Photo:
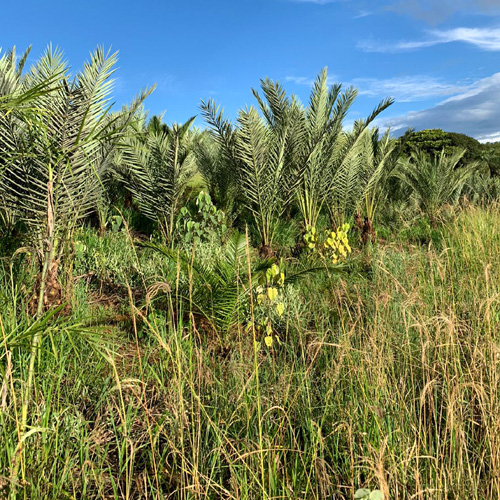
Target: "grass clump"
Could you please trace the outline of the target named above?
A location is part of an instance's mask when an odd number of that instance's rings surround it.
[[[83,230],[79,237],[89,251],[116,252],[115,259],[86,260],[86,274],[106,269],[106,278],[120,288],[114,303],[103,305],[87,300],[103,286],[101,281],[77,276],[76,317],[42,318],[38,324],[43,330],[28,421],[28,430],[19,446],[19,416],[27,375],[26,348],[38,323],[31,323],[24,312],[23,297],[14,277],[5,272],[2,300],[2,442],[0,462],[4,495],[13,487],[8,478],[16,453],[22,457],[17,495],[32,498],[352,498],[358,488],[380,489],[386,498],[451,498],[466,494],[473,498],[497,498],[499,491],[499,328],[500,315],[499,292],[500,238],[495,227],[500,209],[470,207],[438,230],[442,245],[415,246],[396,237],[371,251],[371,274],[367,275],[358,259],[348,273],[332,274],[328,280],[319,270],[300,282],[284,282],[281,297],[286,309],[270,323],[280,342],[260,343],[258,327],[259,305],[247,294],[259,279],[251,249],[241,241],[239,266],[232,277],[237,295],[244,305],[223,333],[190,298],[206,285],[196,283],[197,247],[186,264],[148,248],[133,248],[125,233],[111,234],[102,239]],[[171,288],[157,291],[156,301],[146,302],[131,289],[161,275]],[[292,260],[282,265],[288,277],[300,263]],[[120,309],[120,319],[101,313],[106,309]],[[199,246],[202,261],[210,249]]]

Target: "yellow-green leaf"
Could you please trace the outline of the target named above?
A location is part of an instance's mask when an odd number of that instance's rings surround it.
[[[285,308],[284,304],[281,302],[276,305],[276,310],[279,316],[283,316]]]
[[[276,288],[272,287],[269,287],[267,291],[270,301],[274,301],[277,297],[278,295],[278,291]]]

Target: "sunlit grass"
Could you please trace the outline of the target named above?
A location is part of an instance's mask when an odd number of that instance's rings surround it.
[[[500,256],[499,209],[469,207],[439,229],[439,245],[403,241],[399,234],[362,255],[354,250],[352,270],[330,278],[319,272],[285,288],[286,311],[275,327],[282,343],[256,349],[250,323],[255,308],[243,309],[236,327],[223,335],[213,331],[186,300],[178,300],[183,282],[194,277],[149,249],[134,250],[125,234],[108,234],[100,241],[90,231],[80,236],[91,251],[101,256],[92,262],[82,261],[75,271],[73,316],[46,323],[35,372],[34,395],[30,405],[28,433],[20,447],[19,416],[27,373],[31,319],[24,313],[26,294],[7,271],[3,277],[1,297],[2,336],[0,356],[2,380],[0,404],[0,496],[8,496],[15,453],[22,453],[22,472],[16,498],[131,499],[305,499],[352,498],[357,487],[382,490],[386,498],[418,499],[493,498],[500,497],[500,302]],[[161,280],[168,284],[148,303],[144,289]],[[249,285],[247,276],[241,280],[241,294]],[[291,274],[297,263],[288,262],[286,272]],[[211,249],[200,248],[207,259]]]

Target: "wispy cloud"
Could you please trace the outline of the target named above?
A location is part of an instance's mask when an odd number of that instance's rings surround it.
[[[314,84],[315,78],[308,77],[302,76],[286,76],[284,79],[285,82],[292,82],[298,85],[312,86]],[[327,79],[328,86],[334,84],[337,80],[337,78],[333,76],[329,76]]]
[[[447,30],[432,30],[428,32],[428,38],[420,41],[400,41],[392,43],[371,41],[362,41],[358,43],[358,47],[363,50],[369,52],[395,53],[429,47],[437,45],[455,42],[461,42],[470,44],[487,51],[500,51],[500,28],[470,28],[460,27]]]
[[[311,86],[314,82],[314,80],[308,77],[298,76],[286,76],[284,80],[287,82],[292,82],[298,85],[304,85]]]
[[[322,5],[333,3],[348,3],[352,9],[357,10],[358,14],[353,18],[367,17],[365,16],[385,11],[393,12],[400,15],[406,15],[422,21],[426,21],[433,26],[457,13],[466,14],[500,15],[500,2],[497,0],[376,0],[369,1],[365,0],[287,0],[298,3],[308,3]]]
[[[354,19],[358,19],[367,17],[372,15],[375,13],[372,11],[364,10],[360,10],[358,14],[353,17]]]
[[[359,95],[363,95],[369,97],[384,97],[389,96],[393,97],[400,102],[409,102],[429,99],[439,97],[443,97],[452,96],[473,89],[474,85],[464,82],[448,82],[441,79],[426,75],[414,75],[410,76],[402,76],[384,79],[370,78],[356,78],[343,84],[347,87],[351,85],[357,88]],[[308,77],[300,76],[287,76],[284,81],[296,83],[298,85],[304,85],[311,86],[315,80]],[[328,83],[331,84],[338,80],[334,77],[329,77]]]
[[[500,115],[500,72],[488,77],[477,81],[464,92],[447,99],[435,106],[424,110],[413,111],[401,116],[378,120],[377,125],[385,129],[390,127],[395,134],[400,134],[410,127],[419,130],[430,128],[440,128],[447,131],[454,131],[464,133],[474,137],[481,141],[489,141],[500,139],[500,123],[498,119]]]
[[[491,15],[500,14],[500,5],[498,0],[394,0],[391,2],[388,0],[385,6],[385,10],[393,11],[397,14],[408,15],[416,19],[425,21],[431,24],[436,24],[450,17],[456,13],[467,14],[480,14]]]
[[[359,89],[359,94],[371,97],[387,96],[391,96],[400,102],[408,102],[422,100],[439,97],[451,96],[467,90],[471,87],[467,84],[453,83],[448,82],[426,75],[417,75],[413,76],[404,76],[385,79],[365,78],[356,78],[351,83]]]

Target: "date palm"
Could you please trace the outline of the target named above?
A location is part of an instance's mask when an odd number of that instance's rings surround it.
[[[366,120],[359,120],[354,123],[353,131],[349,132],[344,129],[345,118],[357,96],[357,90],[351,87],[343,91],[340,83],[329,87],[326,67],[318,76],[313,86],[300,135],[301,147],[297,156],[298,168],[301,173],[297,194],[299,204],[306,226],[315,226],[320,213],[326,204],[336,224],[340,224],[345,215],[352,212],[368,181],[370,151],[368,126],[380,113],[392,104],[392,99],[385,99],[380,103]]]
[[[237,173],[234,168],[232,161],[224,154],[220,145],[208,131],[203,131],[198,136],[194,144],[194,152],[198,169],[216,206],[228,214],[233,211],[240,192],[238,181]]]
[[[118,176],[137,201],[141,211],[146,217],[157,222],[159,231],[166,241],[171,242],[175,225],[175,217],[178,212],[189,181],[195,170],[195,160],[192,150],[192,137],[189,130],[195,120],[194,116],[184,124],[174,124],[170,126],[162,123],[160,117],[153,117],[146,126],[146,115],[141,117],[142,129],[127,139],[114,161]]]
[[[15,95],[37,88],[45,82],[52,81],[50,92],[40,94],[30,103],[34,111],[21,117],[14,113],[3,113],[0,117],[0,147],[5,163],[0,182],[0,190],[4,203],[17,211],[19,218],[27,224],[46,268],[42,273],[54,286],[57,281],[58,266],[65,246],[77,222],[87,216],[94,208],[102,187],[100,178],[124,126],[133,114],[131,110],[126,117],[109,116],[110,105],[109,98],[113,83],[112,77],[118,54],[105,53],[100,47],[95,51],[82,70],[72,80],[67,65],[63,60],[62,54],[49,48],[40,60],[25,75],[17,71],[15,87],[11,92]],[[131,108],[137,107],[147,94],[143,93]],[[46,280],[42,280],[42,291]]]
[[[261,249],[264,254],[271,252],[274,237],[278,222],[289,206],[293,198],[296,185],[297,173],[291,160],[298,138],[296,131],[304,113],[295,97],[289,98],[281,85],[269,79],[261,80],[262,97],[257,91],[253,91],[259,105],[259,110],[253,106],[239,111],[237,122],[234,126],[223,117],[223,113],[213,101],[202,102],[201,109],[217,140],[223,155],[231,161],[237,174],[246,208],[252,213],[261,242]]]
[[[49,48],[44,55],[27,73],[22,73],[27,53],[16,67],[14,50],[0,61],[1,104],[0,109],[0,151],[2,158],[0,181],[0,199],[5,206],[14,210],[16,217],[27,225],[32,244],[40,258],[40,272],[33,302],[37,321],[41,318],[44,310],[61,302],[62,292],[58,277],[60,263],[75,225],[92,210],[102,188],[100,178],[127,119],[109,118],[109,95],[111,90],[116,54],[106,54],[98,47],[82,70],[71,81],[68,66],[62,59],[62,54]],[[20,420],[20,448],[27,428],[29,402],[32,395],[34,372],[43,329],[33,331],[27,378],[23,396]],[[15,489],[23,453],[21,448],[16,456],[12,474],[13,485],[12,496],[16,494]],[[143,92],[132,108],[137,107],[147,94]]]
[[[362,189],[357,206],[358,212],[363,213],[370,221],[374,221],[379,207],[382,202],[387,199],[387,182],[396,165],[399,155],[396,149],[397,141],[390,137],[390,132],[388,129],[380,138],[379,131],[376,127],[375,129],[365,132],[365,146],[366,150],[364,168],[362,172]]]
[[[438,156],[429,156],[422,152],[413,152],[410,157],[400,162],[394,176],[405,184],[410,190],[411,201],[424,213],[429,217],[432,223],[436,222],[442,207],[447,204],[455,205],[459,200],[468,181],[478,169],[478,164],[473,162],[461,167],[457,167],[464,155],[465,149],[448,155],[443,150]]]

